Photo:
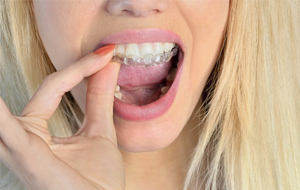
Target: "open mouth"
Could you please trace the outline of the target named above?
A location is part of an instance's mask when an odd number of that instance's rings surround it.
[[[143,107],[156,102],[164,97],[169,91],[171,89],[178,71],[178,64],[182,59],[183,53],[179,45],[172,43],[154,42],[156,43],[127,44],[121,44],[117,45],[114,54],[113,61],[120,62],[122,65],[119,74],[117,85],[115,92],[115,97],[122,102],[126,104],[139,107]],[[173,102],[174,97],[172,97]]]

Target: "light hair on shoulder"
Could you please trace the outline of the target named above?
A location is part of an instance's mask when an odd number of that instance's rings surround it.
[[[36,91],[46,76],[55,71],[55,70],[43,46],[36,28],[32,2],[31,0],[1,0],[0,3],[0,85],[0,95],[14,115],[19,115],[29,100]],[[77,105],[72,99],[69,93],[63,97],[62,103],[59,108],[48,122],[50,133],[55,136],[62,137],[71,136],[78,128],[81,122],[83,115]],[[0,190],[20,190],[24,188],[17,178],[0,162]]]
[[[194,157],[186,181],[185,189],[196,189],[217,190],[296,190],[300,189],[300,73],[300,2],[296,0],[231,0],[230,9],[224,45],[220,59],[210,79],[210,84],[207,88],[205,103],[206,114],[203,121],[198,145],[194,153]]]

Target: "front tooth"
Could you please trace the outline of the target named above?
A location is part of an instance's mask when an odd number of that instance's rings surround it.
[[[141,57],[144,58],[144,56],[149,54],[153,54],[153,47],[151,43],[143,43],[141,47]]]
[[[120,44],[119,46],[118,44],[115,50],[115,54],[119,54],[123,55],[125,52],[125,45]]]
[[[154,43],[154,45],[155,55],[162,54],[164,50],[163,45],[163,43],[159,42],[158,43]]]
[[[165,43],[163,46],[164,52],[168,52],[172,50],[175,46],[175,44],[173,43]]]
[[[125,56],[130,58],[130,55],[134,55],[138,57],[140,57],[140,54],[138,44],[128,44],[126,48],[125,55]]]

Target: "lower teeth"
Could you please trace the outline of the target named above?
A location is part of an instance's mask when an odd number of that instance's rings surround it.
[[[138,90],[147,91],[147,90],[151,91],[155,90],[154,91],[160,90],[161,94],[159,97],[159,98],[163,95],[167,93],[168,89],[165,89],[165,91],[166,92],[162,93],[162,88],[166,88],[165,86],[160,86],[160,85],[156,88],[158,89],[146,89],[140,88],[142,89],[136,89]],[[126,103],[132,104],[128,102],[127,102],[123,99],[123,95],[121,91],[115,91],[114,96],[118,99]],[[138,103],[133,105],[145,105],[149,103],[142,103],[140,104]],[[148,101],[150,100],[146,100],[146,102]],[[158,99],[153,100],[155,101]],[[170,87],[166,87],[168,88]],[[126,92],[125,93],[126,95]]]
[[[115,92],[114,95],[116,98],[123,101],[122,98],[122,93],[120,92]]]
[[[179,47],[177,46],[175,46],[171,51],[156,55],[149,54],[141,58],[134,55],[124,56],[126,55],[120,54],[116,54],[112,59],[112,61],[118,62],[122,64],[134,66],[148,67],[149,66],[159,65],[163,63],[169,62],[178,52],[179,51]]]

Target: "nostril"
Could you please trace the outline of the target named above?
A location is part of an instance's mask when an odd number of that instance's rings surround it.
[[[147,12],[143,11],[136,11],[134,12],[126,10],[123,10],[120,14],[121,16],[125,16],[140,17],[144,17],[152,15],[157,13],[160,11],[155,10]]]
[[[124,16],[128,16],[143,17],[166,11],[168,7],[168,0],[108,0],[106,8],[107,12],[108,12],[113,15]]]
[[[152,14],[147,12],[146,14],[142,11],[137,11],[133,12],[128,10],[122,10],[120,14],[118,15],[122,16],[126,16],[139,17],[144,17],[150,15]]]
[[[122,16],[135,16],[134,13],[130,12],[132,11],[125,10],[121,10],[123,11],[119,14]]]

